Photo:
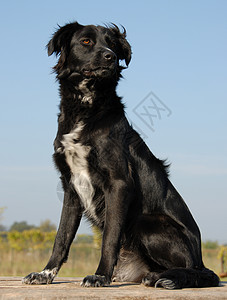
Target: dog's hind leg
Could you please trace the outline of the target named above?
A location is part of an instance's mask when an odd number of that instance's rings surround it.
[[[138,228],[138,234],[141,238],[140,242],[144,246],[140,249],[145,249],[144,254],[152,261],[161,266],[162,271],[150,273],[145,276],[142,282],[147,286],[161,287],[167,289],[193,288],[218,286],[219,282],[218,276],[210,270],[205,268],[202,259],[201,255],[196,255],[197,251],[193,252],[194,247],[191,247],[190,237],[187,237],[179,225],[174,222],[168,217],[164,215],[148,215],[141,218]]]
[[[68,254],[70,246],[74,238],[80,222],[82,213],[81,208],[78,197],[69,187],[69,190],[65,192],[64,198],[64,202],[62,212],[61,219],[58,231],[56,236],[52,254],[50,259],[48,263],[42,272],[34,272],[30,274],[23,278],[22,282],[26,284],[47,284],[51,283],[61,267],[62,264],[67,261]]]

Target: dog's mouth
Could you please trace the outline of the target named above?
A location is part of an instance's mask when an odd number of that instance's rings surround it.
[[[111,76],[114,72],[114,70],[112,68],[108,67],[98,67],[96,68],[90,69],[86,68],[88,69],[83,69],[82,72],[84,76],[89,78],[92,77],[106,77]]]

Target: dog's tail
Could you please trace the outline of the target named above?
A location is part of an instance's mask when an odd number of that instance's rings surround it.
[[[212,271],[206,268],[200,269],[202,270],[197,269],[185,268],[178,268],[174,269],[171,269],[164,272],[159,275],[159,279],[155,282],[154,286],[157,287],[162,287],[166,289],[172,289],[191,288],[214,287],[215,287],[219,285],[219,277]]]

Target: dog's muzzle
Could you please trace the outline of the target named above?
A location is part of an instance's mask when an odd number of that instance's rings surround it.
[[[85,77],[110,77],[116,72],[117,62],[117,57],[115,53],[110,49],[109,48],[105,48],[104,52],[103,50],[98,60],[96,61],[100,61],[100,63],[97,67],[95,66],[86,66],[82,71],[82,72]]]

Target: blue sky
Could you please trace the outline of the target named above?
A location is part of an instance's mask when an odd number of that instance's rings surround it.
[[[223,0],[184,1],[180,0],[142,1],[137,2],[116,0],[112,2],[100,1],[14,1],[1,1],[0,19],[1,37],[1,94],[0,131],[1,141],[0,154],[1,182],[0,207],[6,206],[3,224],[9,226],[15,221],[25,220],[29,223],[38,225],[40,221],[48,218],[58,225],[62,205],[58,175],[52,161],[53,148],[52,144],[56,134],[59,97],[57,84],[51,70],[56,61],[54,56],[48,58],[45,47],[58,24],[63,25],[68,22],[76,20],[82,24],[100,24],[112,22],[126,26],[128,39],[132,46],[133,56],[128,69],[124,71],[124,79],[119,83],[118,91],[127,107],[126,112],[129,118],[145,138],[146,142],[154,154],[161,159],[167,158],[171,164],[170,179],[186,201],[201,230],[203,239],[217,240],[221,243],[227,243],[226,227],[227,195],[226,189],[227,179],[227,123],[226,119],[227,103],[227,17],[227,2]],[[89,232],[89,226],[83,222],[79,232]]]

